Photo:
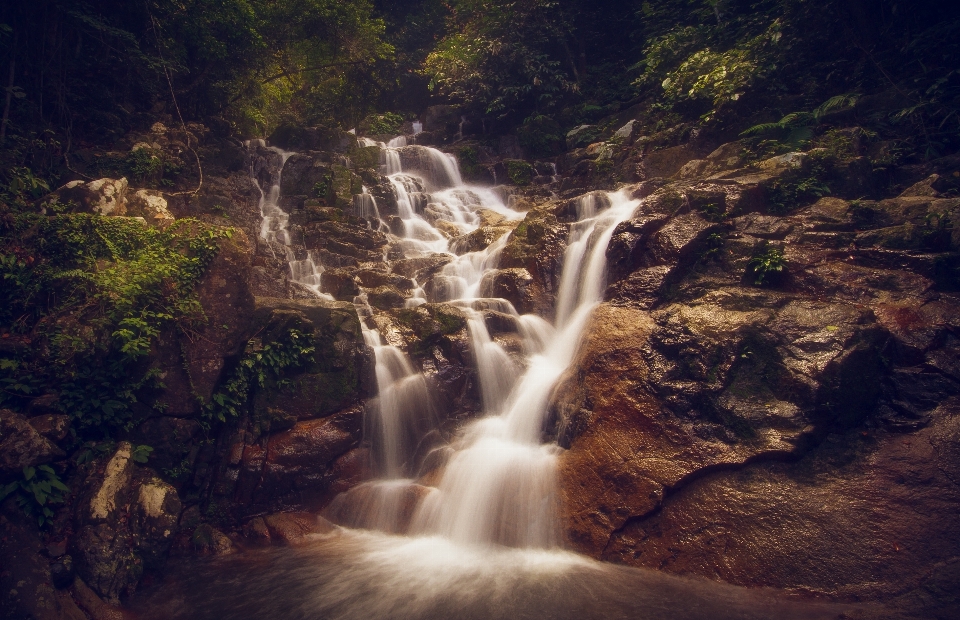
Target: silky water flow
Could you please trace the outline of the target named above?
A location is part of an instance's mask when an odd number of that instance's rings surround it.
[[[397,233],[406,258],[446,252],[453,258],[425,289],[418,286],[407,307],[446,301],[464,310],[484,415],[465,424],[452,443],[439,442],[439,419],[427,380],[400,347],[388,344],[363,293],[355,301],[367,345],[374,349],[378,395],[367,404],[366,440],[372,448],[376,478],[336,497],[324,514],[343,527],[301,547],[248,552],[238,557],[182,563],[171,571],[170,584],[139,601],[146,618],[290,619],[595,618],[836,618],[842,606],[790,601],[773,592],[752,590],[597,562],[564,549],[558,520],[557,445],[541,441],[551,391],[573,361],[582,335],[606,286],[606,247],[618,224],[631,218],[641,202],[622,192],[592,192],[578,199],[563,261],[553,325],[536,315],[520,315],[508,301],[485,296],[489,273],[496,269],[508,234],[478,252],[456,253],[436,223],[468,233],[480,226],[480,209],[491,210],[511,221],[526,215],[509,208],[494,190],[464,184],[454,158],[431,147],[408,147],[401,136],[385,144],[361,138],[363,144],[381,146],[381,166],[396,196],[401,227],[385,227],[374,198],[366,190],[354,200],[354,210],[376,227]],[[322,267],[311,252],[294,251],[280,194],[282,168],[292,154],[254,141],[248,147],[266,153],[250,171],[261,190],[262,239],[287,259],[292,280],[329,299],[320,289]],[[489,333],[482,313],[490,309],[512,317],[522,338],[524,357],[516,362]],[[419,482],[421,463],[443,463],[439,480],[428,486]]]

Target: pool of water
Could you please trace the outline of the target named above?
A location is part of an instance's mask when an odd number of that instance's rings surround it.
[[[165,580],[139,593],[129,603],[141,620],[251,620],[256,619],[299,620],[556,619],[597,620],[638,619],[703,620],[882,618],[882,610],[864,605],[852,605],[797,599],[776,591],[741,587],[598,562],[569,552],[458,545],[439,537],[414,538],[340,529],[333,534],[316,537],[297,547],[259,549],[218,558],[196,558],[171,560]]]

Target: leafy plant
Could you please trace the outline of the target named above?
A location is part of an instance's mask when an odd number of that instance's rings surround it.
[[[746,137],[760,135],[775,135],[779,137],[780,141],[795,148],[803,145],[813,137],[814,129],[828,113],[854,108],[861,95],[857,93],[846,93],[830,98],[811,112],[795,112],[788,114],[777,122],[755,125],[742,132],[740,137]]]
[[[163,232],[130,220],[77,214],[43,217],[35,213],[16,216],[12,229],[0,239],[0,271],[5,286],[0,287],[0,326],[30,334],[40,344],[35,354],[7,358],[0,362],[0,406],[20,407],[41,385],[58,396],[58,406],[74,418],[74,432],[106,434],[133,423],[133,409],[141,389],[160,386],[158,372],[139,363],[150,351],[162,331],[171,328],[189,333],[206,320],[193,289],[219,250],[219,243],[232,235],[232,230],[211,227],[192,220],[181,220]]]
[[[131,453],[131,459],[138,463],[144,464],[148,462],[150,455],[154,450],[150,445],[139,445],[132,448]]]
[[[532,165],[525,161],[521,160],[505,160],[507,174],[511,181],[518,186],[524,186],[530,183],[534,175],[534,169]]]
[[[752,279],[754,284],[758,286],[770,285],[775,283],[783,273],[786,263],[783,249],[764,242],[757,246],[747,266],[747,277]]]
[[[246,351],[230,377],[205,405],[204,416],[207,421],[218,420],[222,422],[229,418],[236,418],[249,400],[250,393],[257,388],[264,388],[271,383],[281,387],[285,384],[284,373],[289,369],[302,367],[310,363],[316,350],[311,336],[296,329],[289,329],[285,334],[270,342],[264,343],[254,340],[248,341]]]
[[[400,133],[403,123],[403,116],[392,112],[388,112],[383,114],[374,115],[370,122],[369,133],[373,135],[395,135]]]
[[[50,505],[63,503],[69,490],[56,473],[49,465],[40,465],[36,467],[25,467],[19,480],[11,482],[0,488],[0,502],[12,494],[16,494],[16,500],[21,509],[29,516],[36,517],[41,528],[53,521],[54,513]]]

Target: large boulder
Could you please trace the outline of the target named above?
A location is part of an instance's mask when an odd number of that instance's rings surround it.
[[[208,402],[220,380],[228,359],[238,355],[249,337],[254,305],[250,280],[252,257],[246,237],[241,231],[235,231],[232,236],[218,240],[219,251],[196,287],[195,291],[207,322],[195,327],[188,342],[181,346],[179,335],[172,331],[162,334],[153,358],[166,387],[157,397],[159,403],[165,405],[168,415],[183,416],[196,415],[199,411],[198,400]]]
[[[148,468],[137,465],[133,459],[134,448],[128,442],[122,442],[108,460],[96,461],[84,470],[85,477],[79,500],[75,505],[74,524],[75,534],[71,542],[71,549],[80,578],[102,597],[115,602],[121,595],[133,592],[145,571],[159,569],[164,562],[178,528],[181,504],[177,491]]]
[[[176,218],[169,212],[167,200],[160,191],[140,189],[127,196],[127,212],[129,216],[142,217],[149,225],[162,230],[173,224]]]
[[[115,179],[103,178],[88,182],[78,181],[69,182],[41,201],[42,207],[57,202],[64,204],[71,204],[77,212],[91,213],[108,216],[124,216],[127,212],[127,196],[128,182],[126,178]]]
[[[636,309],[600,305],[576,363],[555,394],[559,441],[570,448],[561,459],[561,482],[564,493],[564,512],[573,544],[579,549],[598,556],[611,535],[629,520],[652,513],[668,490],[700,470],[743,463],[754,459],[794,453],[803,449],[811,432],[855,426],[874,409],[879,398],[882,332],[866,313],[851,306],[806,302],[789,304],[778,310],[730,300],[717,304],[704,300],[693,306],[673,305],[651,314]],[[612,483],[600,486],[591,483],[597,476]]]
[[[320,300],[287,300],[258,298],[254,323],[261,329],[257,339],[264,344],[283,339],[290,330],[296,330],[309,338],[315,351],[297,366],[285,371],[284,376],[260,389],[254,397],[254,414],[264,419],[290,417],[299,421],[327,416],[356,402],[362,396],[361,379],[366,352],[360,324],[354,306],[349,303]]]

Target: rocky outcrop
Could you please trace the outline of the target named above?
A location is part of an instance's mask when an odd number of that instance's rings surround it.
[[[371,356],[364,344],[357,314],[352,304],[319,300],[290,300],[258,298],[254,321],[256,337],[247,344],[249,353],[261,352],[269,343],[288,341],[293,333],[310,345],[309,353],[278,375],[257,386],[252,396],[250,417],[224,441],[225,452],[213,485],[215,500],[229,502],[238,517],[284,508],[318,507],[329,500],[328,490],[337,477],[338,460],[358,446],[362,434],[363,408],[361,401],[370,391]]]
[[[64,452],[47,437],[32,422],[22,415],[7,409],[0,409],[0,474],[20,474],[25,468],[50,463],[65,456]]]
[[[75,534],[71,542],[71,550],[80,577],[97,593],[108,600],[117,601],[121,594],[128,594],[135,589],[145,571],[156,570],[162,566],[177,531],[182,506],[177,491],[150,469],[137,465],[133,458],[134,447],[122,441],[111,457],[94,463],[94,469],[85,479],[80,501],[76,504],[74,519]]]
[[[610,241],[607,301],[596,310],[576,361],[554,393],[552,433],[566,450],[561,456],[562,515],[573,547],[599,558],[732,582],[867,598],[907,598],[952,580],[960,550],[953,499],[959,491],[946,463],[960,446],[954,432],[960,377],[957,364],[960,300],[955,296],[958,242],[951,227],[939,225],[955,215],[959,202],[937,190],[938,177],[916,184],[898,197],[881,200],[814,199],[783,214],[775,192],[807,172],[811,154],[789,154],[746,166],[737,147],[729,145],[680,167],[673,180],[642,183],[633,191],[645,201]],[[758,257],[773,264],[758,278]]]

